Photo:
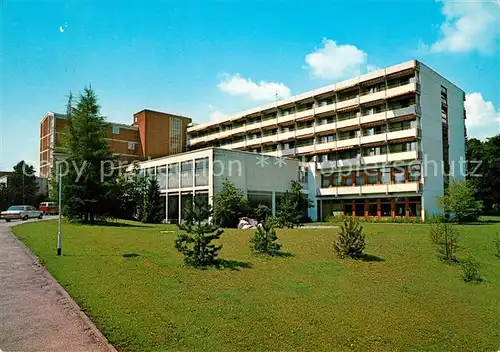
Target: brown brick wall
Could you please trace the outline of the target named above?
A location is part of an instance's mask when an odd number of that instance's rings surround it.
[[[191,119],[175,115],[147,110],[144,110],[134,115],[136,121],[139,129],[139,133],[141,141],[143,156],[148,157],[155,158],[173,154],[170,148],[170,126],[172,118],[177,118],[181,120],[181,139],[182,147],[181,152],[185,150],[187,125],[191,122]]]

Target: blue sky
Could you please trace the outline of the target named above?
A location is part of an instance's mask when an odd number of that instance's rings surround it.
[[[483,138],[500,132],[500,2],[369,1],[310,1],[306,2],[290,1],[159,1],[25,2],[1,1],[1,81],[0,170],[9,169],[22,158],[37,166],[39,147],[39,122],[47,111],[64,111],[69,91],[78,92],[90,82],[99,97],[103,115],[112,121],[131,123],[133,113],[148,108],[189,116],[200,122],[273,101],[276,90],[283,96],[296,94],[361,73],[416,58],[421,60],[469,93],[467,105],[469,135]]]

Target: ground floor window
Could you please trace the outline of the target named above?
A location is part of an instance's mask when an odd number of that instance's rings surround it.
[[[321,200],[317,206],[321,206],[320,212],[322,220],[326,220],[328,217],[341,215],[352,216],[395,217],[420,217],[422,214],[421,201],[421,197],[396,197],[392,198],[379,198],[357,199],[349,199]]]
[[[356,200],[355,203],[355,216],[364,216],[365,210],[365,201],[363,200]]]
[[[254,208],[261,204],[266,205],[270,210],[272,207],[272,192],[252,191],[248,191],[247,194],[247,198],[249,202],[251,207]]]
[[[376,201],[374,202],[370,200],[369,204],[368,205],[368,216],[377,216],[378,214],[378,202]]]
[[[179,214],[179,197],[178,193],[169,193],[167,197],[168,197],[167,202],[168,200],[167,218],[167,222],[176,223],[178,222]]]

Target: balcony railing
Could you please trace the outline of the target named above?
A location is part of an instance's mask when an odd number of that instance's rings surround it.
[[[325,188],[317,188],[317,194],[321,196],[331,196],[354,195],[373,194],[378,193],[382,194],[404,192],[413,192],[418,193],[420,188],[418,182],[408,182],[410,183],[390,184],[364,185],[358,186],[341,186]]]
[[[376,100],[404,94],[411,92],[416,91],[418,82],[413,82],[396,84],[385,90],[349,99],[343,101],[288,114],[289,115],[282,115],[261,121],[256,121],[233,129],[229,131],[216,132],[205,136],[192,138],[190,141],[190,145],[212,141],[216,139],[223,138],[238,133],[242,133],[298,119],[305,117],[321,114],[329,111],[338,110],[349,106]],[[323,125],[316,125],[316,132],[326,131],[330,129],[339,129],[359,124],[369,123],[375,121],[408,115],[420,112],[415,104],[407,107],[362,116],[360,115],[344,120]],[[288,135],[284,137],[279,133],[278,138],[290,138]]]

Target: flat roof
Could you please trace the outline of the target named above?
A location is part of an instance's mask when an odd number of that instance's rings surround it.
[[[143,165],[148,163],[152,163],[157,164],[164,161],[166,165],[169,159],[174,159],[192,154],[198,153],[202,153],[210,150],[217,151],[221,151],[230,153],[241,154],[249,154],[258,156],[259,155],[263,155],[270,158],[277,158],[287,160],[293,160],[299,162],[299,161],[293,158],[289,157],[280,157],[246,151],[235,150],[218,147],[207,147],[194,150],[156,158],[142,161],[138,162],[139,165]],[[124,167],[128,168],[132,168],[134,164],[129,164]]]

